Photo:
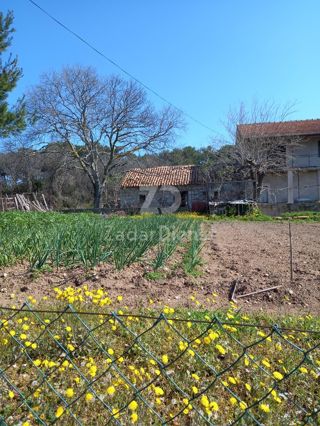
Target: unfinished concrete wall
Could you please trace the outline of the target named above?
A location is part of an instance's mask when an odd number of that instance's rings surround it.
[[[296,147],[292,148],[288,147],[287,151],[288,153],[287,166],[294,168],[306,168],[311,167],[320,168],[320,157],[319,146],[320,138],[317,136],[313,137],[309,136],[306,140],[300,142]]]
[[[293,203],[301,202],[316,201],[320,199],[320,170],[292,170],[293,176],[292,185]],[[288,196],[290,180],[288,184],[288,173],[283,173],[281,174],[269,174],[264,178],[263,185],[263,190],[260,198],[260,202],[269,203],[287,203],[291,200]]]

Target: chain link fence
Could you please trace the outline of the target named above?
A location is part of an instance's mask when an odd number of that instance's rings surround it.
[[[69,305],[61,310],[37,310],[25,303],[20,309],[0,308],[0,425],[134,425],[287,425],[320,425],[320,330],[282,328],[278,325],[250,324],[247,316],[214,314],[187,314],[177,319],[169,307],[158,315],[135,315],[121,311],[110,313],[82,312]]]

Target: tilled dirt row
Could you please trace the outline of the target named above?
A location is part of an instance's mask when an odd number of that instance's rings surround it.
[[[199,302],[211,308],[226,306],[229,302],[230,294],[236,283],[235,298],[244,311],[254,311],[273,312],[277,314],[310,312],[318,315],[320,310],[320,224],[302,223],[292,223],[293,269],[293,281],[290,280],[290,265],[288,223],[260,222],[220,222],[212,224],[205,224],[203,228],[204,247],[202,253],[204,262],[199,276],[190,276],[185,274],[181,265],[181,250],[170,260],[170,264],[162,271],[162,276],[156,280],[150,280],[147,273],[151,270],[146,261],[142,261],[119,272],[110,265],[101,265],[93,271],[85,271],[80,268],[69,271],[55,271],[42,273],[37,276],[28,272],[26,265],[2,269],[0,273],[0,302],[7,305],[20,304],[30,295],[37,299],[53,294],[53,288],[57,286],[63,287],[68,285],[81,286],[85,283],[90,287],[101,287],[108,291],[111,298],[121,294],[123,298],[123,304],[133,308],[145,307],[151,298],[156,304],[188,307],[199,306]],[[237,299],[237,296],[276,286],[282,286],[275,290]],[[211,296],[213,292],[217,295],[213,301]]]

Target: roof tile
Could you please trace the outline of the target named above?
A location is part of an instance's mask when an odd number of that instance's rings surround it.
[[[192,165],[184,165],[180,166],[163,166],[141,169],[143,168],[137,168],[129,170],[126,174],[121,184],[121,188],[126,188],[144,186],[159,186],[163,185],[170,186],[181,186],[195,184],[200,184],[204,182],[203,178],[199,169],[199,167]]]
[[[299,136],[320,135],[320,119],[312,119],[308,120],[291,121],[275,122],[258,123],[248,124],[241,124],[236,127],[241,137],[264,137],[287,136]]]

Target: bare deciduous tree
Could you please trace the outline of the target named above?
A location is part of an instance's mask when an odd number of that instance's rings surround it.
[[[156,150],[161,149],[174,139],[175,132],[182,124],[180,114],[175,110],[169,107],[157,112],[147,99],[145,91],[134,82],[124,80],[119,77],[100,78],[92,68],[76,67],[65,68],[61,73],[51,73],[43,76],[39,85],[35,87],[29,95],[28,102],[28,112],[34,121],[35,133],[47,143],[49,138],[66,143],[77,162],[88,176],[93,186],[94,198],[94,207],[99,208],[102,204],[102,196],[106,191],[107,179],[117,167],[122,166],[128,156],[141,151]]]
[[[288,147],[298,146],[301,142],[301,138],[297,136],[283,136],[283,129],[288,118],[294,111],[295,103],[287,103],[283,105],[268,101],[262,103],[255,101],[249,109],[241,102],[238,108],[230,109],[224,124],[229,137],[229,142],[234,143],[235,148],[233,152],[238,163],[247,177],[251,179],[253,184],[253,199],[258,201],[262,189],[263,179],[268,172],[273,172],[282,171],[286,168],[288,157],[290,154]],[[272,131],[270,132],[271,127],[265,124],[272,123]]]

